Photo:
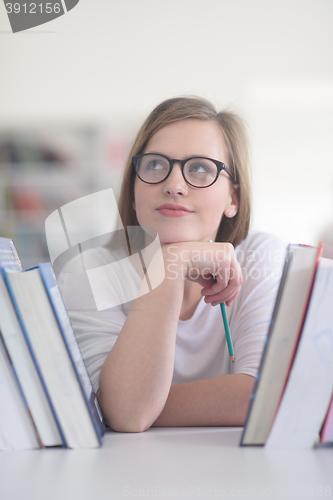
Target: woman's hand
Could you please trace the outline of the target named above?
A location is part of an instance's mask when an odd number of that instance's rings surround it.
[[[234,248],[230,243],[196,242],[188,242],[165,245],[163,251],[166,269],[166,276],[170,279],[176,279],[180,277],[199,283],[203,288],[201,292],[206,303],[210,303],[214,306],[224,302],[229,305],[235,300],[239,293],[243,280],[241,269],[235,255]]]

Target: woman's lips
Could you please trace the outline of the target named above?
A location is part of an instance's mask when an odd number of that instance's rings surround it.
[[[181,217],[186,216],[192,213],[190,210],[183,206],[176,204],[171,204],[167,203],[160,206],[157,209],[160,214],[164,216],[171,217]]]

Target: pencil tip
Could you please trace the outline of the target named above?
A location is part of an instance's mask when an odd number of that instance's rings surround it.
[[[230,358],[232,362],[233,364],[234,362],[235,357],[234,356],[230,356]]]

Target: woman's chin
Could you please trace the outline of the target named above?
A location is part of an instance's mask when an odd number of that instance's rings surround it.
[[[175,236],[177,235],[174,235],[169,237],[163,236],[159,236],[161,245],[172,244],[182,243],[184,242],[195,241],[195,239],[188,236],[181,235]]]
[[[201,238],[196,235],[192,235],[188,234],[186,235],[182,234],[184,235],[174,235],[170,236],[164,235],[159,235],[159,237],[161,245],[172,244],[182,243],[187,242],[203,241],[207,241],[211,240],[215,241],[215,235],[210,236],[206,236],[206,235]]]

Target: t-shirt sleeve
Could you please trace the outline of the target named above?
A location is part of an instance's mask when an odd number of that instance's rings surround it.
[[[236,251],[237,257],[242,269],[243,283],[240,294],[235,301],[229,318],[235,353],[235,361],[232,367],[232,373],[241,373],[256,376],[258,371],[270,323],[284,263],[286,249],[286,245],[275,236],[258,232],[248,238]]]
[[[99,378],[102,367],[106,358],[112,349],[124,324],[126,316],[119,305],[111,310],[97,312],[93,311],[88,311],[70,310],[69,314],[78,343],[89,375],[93,386],[95,394],[99,387]]]
[[[102,310],[97,310],[95,301],[88,280],[87,275],[83,273],[70,274],[62,273],[58,279],[59,284],[81,353],[91,380],[95,394],[99,387],[99,380],[100,372],[106,358],[112,349],[124,324],[126,317],[125,310],[123,305],[118,305]]]

